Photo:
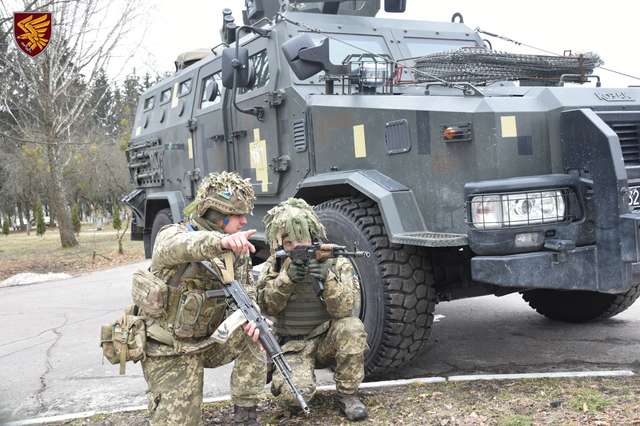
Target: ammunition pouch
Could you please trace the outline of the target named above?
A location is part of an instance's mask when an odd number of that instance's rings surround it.
[[[120,318],[113,322],[102,326],[101,329],[101,345],[104,357],[112,364],[120,364],[119,374],[124,375],[126,362],[131,361],[136,362],[145,358],[146,331],[145,323],[142,317],[130,314],[125,312]]]
[[[139,270],[134,273],[132,283],[132,298],[135,305],[139,307],[143,315],[153,318],[160,318],[166,311],[168,296],[168,285],[162,280],[149,271],[145,270]]]
[[[220,317],[216,313],[222,312],[219,305],[225,302],[216,298],[207,298],[204,290],[198,289],[186,290],[182,293],[177,307],[175,319],[173,323],[173,332],[176,337],[181,339],[202,338],[210,336],[215,330],[219,321],[215,321],[216,317]]]

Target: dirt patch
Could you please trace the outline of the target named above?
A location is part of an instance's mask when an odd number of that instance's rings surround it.
[[[93,231],[81,232],[78,237],[80,243],[78,247],[66,249],[61,248],[57,229],[48,229],[43,238],[36,236],[34,231],[29,237],[24,233],[13,233],[8,236],[0,236],[0,281],[22,272],[46,273],[50,272],[74,274],[108,268],[144,260],[144,250],[142,241],[131,241],[126,235],[123,241],[124,254],[120,256],[117,252],[118,246],[115,233],[109,228],[102,231]]]
[[[590,425],[602,426],[623,424],[628,425],[640,425],[640,378],[635,377],[619,378],[577,379],[554,379],[505,381],[452,382],[409,386],[379,390],[363,390],[361,394],[369,410],[369,419],[361,424],[389,425],[485,425],[516,426],[549,424]],[[263,424],[280,425],[322,425],[351,423],[337,415],[333,392],[321,392],[309,403],[313,414],[308,419],[287,413],[269,398],[260,403],[259,418]],[[145,412],[133,412],[99,416],[65,423],[76,425],[128,425],[145,424]],[[232,420],[232,406],[230,402],[206,404],[203,409],[205,424],[230,424]]]

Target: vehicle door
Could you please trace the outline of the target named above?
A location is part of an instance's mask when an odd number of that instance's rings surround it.
[[[280,123],[279,116],[279,110],[280,102],[273,97],[277,82],[278,72],[278,57],[274,44],[265,38],[255,38],[244,45],[249,51],[250,62],[255,69],[256,75],[255,85],[249,89],[238,89],[237,96],[237,103],[241,108],[262,107],[265,115],[259,120],[256,116],[233,111],[233,125],[236,136],[235,140],[234,161],[235,169],[245,177],[251,177],[258,200],[265,196],[272,196],[278,193],[281,176],[288,170],[289,162],[286,156],[281,157],[281,153],[286,153],[286,147],[281,146],[285,139],[280,137],[286,129],[280,129],[279,126],[287,127],[287,123]]]
[[[168,125],[163,132],[164,136],[163,146],[165,151],[164,164],[170,167],[165,167],[165,179],[176,189],[180,189],[187,198],[191,199],[195,195],[194,185],[198,183],[194,181],[194,161],[193,138],[190,122],[193,110],[195,95],[194,85],[198,70],[194,69],[177,76],[173,87],[171,99],[167,111],[162,113],[161,118],[168,121]],[[166,118],[162,117],[166,114]]]
[[[195,166],[199,173],[201,178],[212,172],[218,172],[230,169],[229,157],[230,153],[225,142],[222,109],[224,89],[221,80],[221,63],[220,58],[216,58],[199,68],[196,91],[196,102],[194,108],[192,127],[194,128],[193,134]],[[211,100],[213,82],[217,83],[218,93],[215,99]]]

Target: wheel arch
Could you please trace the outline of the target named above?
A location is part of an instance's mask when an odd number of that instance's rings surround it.
[[[177,191],[165,191],[149,194],[147,195],[145,207],[145,232],[150,232],[155,216],[161,209],[170,208],[174,223],[182,221],[183,217],[182,211],[184,210],[185,204],[184,198],[181,192]]]
[[[385,227],[392,242],[401,243],[400,239],[402,234],[428,231],[413,191],[404,185],[375,170],[356,170],[321,174],[304,179],[299,185],[296,197],[302,198],[313,204],[318,204],[338,197],[360,195],[367,197],[377,204],[382,216]]]

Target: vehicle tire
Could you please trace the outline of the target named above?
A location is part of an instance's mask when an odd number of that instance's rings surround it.
[[[354,268],[360,279],[361,287],[360,315],[368,334],[369,351],[365,354],[365,370],[368,377],[377,376],[389,369],[406,363],[419,353],[429,337],[432,325],[435,302],[432,268],[428,251],[423,248],[390,243],[377,205],[366,197],[346,197],[327,201],[316,206],[316,211],[327,232],[328,240],[333,243],[344,245],[351,249],[355,243],[359,249],[371,252],[371,258],[354,258]]]
[[[169,224],[173,223],[171,211],[168,207],[157,212],[153,222],[150,237],[150,243],[149,245],[151,250],[148,257],[146,251],[145,249],[145,256],[150,259],[158,232],[165,226]]]
[[[586,291],[570,291],[541,289],[528,291],[523,293],[524,300],[528,302],[531,307],[539,313],[551,319],[566,322],[579,323],[609,318],[621,313],[633,304],[640,295],[640,284],[637,284],[624,294],[609,294]]]

